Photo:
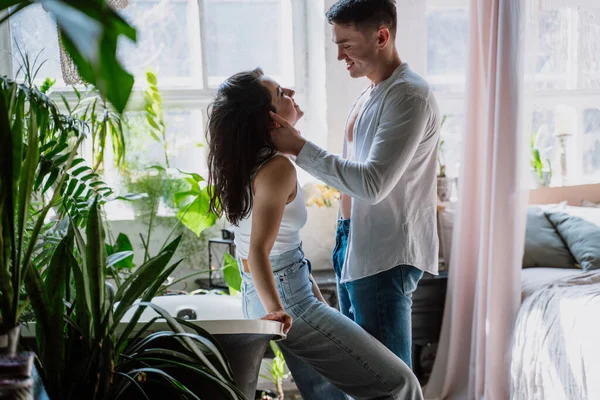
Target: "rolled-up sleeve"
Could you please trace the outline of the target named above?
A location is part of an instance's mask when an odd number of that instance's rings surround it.
[[[424,136],[431,112],[427,100],[421,97],[409,94],[404,94],[394,99],[390,99],[384,104],[381,117],[367,159],[363,162],[351,161],[330,153],[311,142],[307,142],[295,160],[298,165],[315,177],[360,201],[370,204],[377,204],[387,196],[396,185],[406,170]]]

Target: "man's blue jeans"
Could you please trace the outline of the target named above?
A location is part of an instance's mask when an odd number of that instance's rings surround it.
[[[404,361],[412,369],[411,349],[412,343],[412,326],[411,322],[412,304],[412,294],[416,289],[419,281],[423,275],[422,271],[411,265],[400,265],[388,270],[363,278],[345,283],[341,283],[340,279],[346,253],[350,228],[350,220],[339,220],[336,235],[336,243],[332,256],[333,265],[337,278],[338,295],[340,310],[343,314],[352,319]]]

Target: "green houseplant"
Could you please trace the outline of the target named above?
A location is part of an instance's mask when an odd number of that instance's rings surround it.
[[[273,351],[274,357],[270,364],[266,366],[267,374],[260,375],[266,379],[273,383],[276,387],[278,395],[277,400],[284,400],[283,381],[288,378],[290,374],[287,370],[285,360],[281,351],[279,347],[276,342],[272,341],[270,343],[271,350]]]
[[[152,71],[146,71],[146,83],[147,87],[144,93],[143,112],[134,114],[124,125],[127,133],[129,146],[134,149],[134,155],[130,153],[124,163],[125,168],[122,172],[126,187],[130,193],[141,194],[145,197],[136,202],[137,213],[151,216],[156,213],[161,202],[169,209],[175,209],[174,194],[183,190],[187,186],[180,173],[171,167],[170,158],[170,151],[167,139],[167,126],[164,119],[162,97],[158,88],[158,79]],[[152,161],[148,168],[148,161],[145,160],[149,137],[161,145],[162,151],[160,158]]]
[[[199,374],[207,375],[233,399],[240,398],[227,363],[214,345],[207,350],[206,342],[211,340],[207,333],[184,334],[181,325],[162,311],[175,333],[170,337],[183,343],[184,349],[166,356],[152,353],[153,337],[145,338],[140,348],[130,336],[136,317],[132,319],[120,334],[116,332],[122,314],[138,297],[147,302],[178,264],[169,262],[179,242],[178,237],[123,282],[113,297],[106,294],[105,273],[107,267],[124,259],[131,252],[118,252],[106,258],[104,232],[99,204],[112,192],[82,160],[76,164],[79,145],[84,137],[79,129],[84,126],[70,116],[61,115],[53,103],[36,88],[18,84],[5,78],[0,81],[0,121],[2,143],[0,151],[0,186],[1,236],[0,279],[2,332],[17,330],[24,305],[30,303],[35,315],[35,344],[41,364],[40,372],[52,397],[62,399],[114,399],[124,395],[128,387],[144,391],[137,379],[142,373],[146,381],[151,374],[169,382],[175,390],[196,398],[165,371],[164,365],[185,364]],[[66,235],[57,242],[45,243],[40,240],[44,233],[61,224],[46,221],[50,210],[61,220],[68,219]],[[148,357],[164,367],[146,367]],[[86,241],[79,232],[80,225],[86,228]],[[202,355],[210,350],[211,359]]]
[[[76,157],[76,149],[84,136],[82,132],[83,126],[76,120],[60,115],[55,105],[35,87],[20,85],[4,77],[0,77],[0,118],[2,141],[0,153],[0,237],[2,253],[0,259],[1,331],[5,332],[18,327],[19,318],[23,307],[21,290],[36,262],[37,239],[46,227],[45,219],[51,209],[59,214],[72,213],[76,221],[80,221],[86,208],[84,191],[100,194],[111,192],[89,169],[82,165],[83,160]]]
[[[442,136],[439,141],[437,152],[438,169],[437,180],[437,189],[438,199],[441,201],[449,201],[451,197],[451,191],[452,187],[453,179],[446,176],[446,165],[444,155],[444,147],[445,141]],[[440,127],[441,131],[447,119],[447,115],[444,115],[441,122]]]
[[[45,279],[36,279],[40,288],[31,299],[36,315],[37,344],[43,367],[42,374],[46,378],[48,392],[56,398],[71,399],[110,399],[127,398],[136,392],[146,393],[145,385],[155,380],[161,380],[172,386],[172,395],[186,395],[190,398],[199,398],[169,372],[169,368],[186,368],[214,382],[233,399],[241,398],[233,380],[229,366],[209,334],[194,326],[195,333],[186,333],[182,326],[185,322],[169,316],[165,311],[150,303],[162,284],[182,261],[170,262],[182,237],[177,237],[158,254],[136,269],[127,280],[119,284],[113,297],[106,294],[104,274],[106,267],[122,257],[113,255],[113,260],[108,260],[105,251],[105,235],[98,202],[94,201],[88,216],[85,241],[74,224],[70,225],[69,230],[56,249]],[[157,332],[143,338],[139,337],[156,319],[132,336],[145,306],[153,307],[168,323],[173,332]],[[138,299],[142,300],[133,317],[125,324],[120,323],[125,313]],[[178,350],[164,350],[165,338],[180,345]],[[51,292],[53,296],[48,303],[44,296]],[[72,276],[73,288],[69,284],[68,276]],[[60,320],[62,315],[63,323],[50,322]]]
[[[139,275],[132,275],[132,281],[122,283],[131,290],[116,293],[114,298],[107,296],[102,276],[108,260],[103,253],[104,245],[99,206],[112,192],[92,169],[76,154],[84,136],[85,122],[70,115],[62,115],[42,91],[2,78],[0,98],[0,284],[0,335],[10,332],[8,351],[13,345],[22,312],[29,302],[35,313],[36,345],[43,361],[41,371],[51,391],[61,398],[119,398],[128,386],[143,390],[140,383],[150,374],[164,378],[188,398],[198,398],[176,382],[160,367],[146,367],[150,360],[164,362],[165,354],[143,346],[153,343],[152,335],[134,348],[129,347],[128,335],[121,334],[115,342],[115,314],[138,292],[148,295],[153,286],[145,287],[137,279],[148,278],[149,268],[139,268]],[[39,3],[57,19],[63,44],[84,80],[94,85],[120,114],[124,109],[133,85],[133,77],[122,68],[116,57],[117,41],[121,35],[135,41],[136,31],[102,0],[44,1],[7,0],[0,2],[0,12],[12,7],[13,14],[34,3]],[[199,363],[188,365],[201,375],[209,376],[231,398],[241,398],[231,380],[227,365],[207,333],[198,331],[194,338],[183,334],[175,320],[154,306],[175,332],[175,337]],[[89,360],[71,365],[82,380],[69,386],[68,370],[60,368],[72,362],[73,350],[89,349]],[[67,234],[57,242],[40,242],[40,237],[69,217]],[[146,359],[136,358],[142,365],[113,367],[117,355],[126,355],[133,360],[128,350],[145,353]],[[80,225],[88,228],[87,243],[78,232]],[[165,263],[171,254],[164,248],[159,256]],[[171,354],[171,366],[186,353]],[[122,300],[113,314],[111,305],[117,298]],[[66,323],[50,323],[49,314]],[[209,360],[203,355],[207,350],[213,354]],[[46,220],[50,213],[57,215],[52,221]],[[12,14],[4,12],[3,23]]]
[[[537,128],[532,134],[530,140],[530,155],[531,153],[530,163],[534,177],[534,181],[536,184],[536,186],[540,186],[544,187],[549,185],[552,177],[552,167],[551,163],[549,159],[542,160],[541,154],[539,150],[536,145],[536,142],[539,131]]]

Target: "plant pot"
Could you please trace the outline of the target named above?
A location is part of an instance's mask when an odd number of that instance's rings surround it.
[[[0,399],[13,400],[33,400],[33,385],[34,383],[32,378],[20,379],[6,379],[0,378]]]
[[[16,326],[0,336],[0,399],[32,399],[31,391],[33,384],[32,375],[34,355],[32,352],[23,352],[17,353],[20,336],[20,327]]]
[[[0,379],[3,383],[7,380],[29,378],[32,374],[34,355],[32,352],[23,352],[17,353],[17,349],[20,337],[20,325],[11,329],[3,335],[0,335]]]
[[[30,352],[21,352],[14,355],[0,355],[0,379],[4,379],[13,378],[17,379],[28,378],[32,376],[34,353]]]
[[[4,355],[13,356],[16,354],[17,349],[19,341],[20,331],[20,326],[18,326],[8,330],[6,333],[0,334],[0,356]]]
[[[450,200],[452,196],[452,186],[454,179],[446,177],[439,177],[438,175],[437,182],[437,193],[438,197],[441,201],[445,202]]]

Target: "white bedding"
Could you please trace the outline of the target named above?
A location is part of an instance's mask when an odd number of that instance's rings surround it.
[[[534,268],[525,268],[521,270],[521,283],[522,301],[523,301],[537,290],[544,287],[557,280],[574,276],[579,275],[583,272],[579,269],[569,268],[544,268],[536,267]]]
[[[600,400],[600,271],[584,273],[577,270],[557,270],[546,273],[524,270],[523,279],[523,301],[516,322],[511,367],[512,400]]]

